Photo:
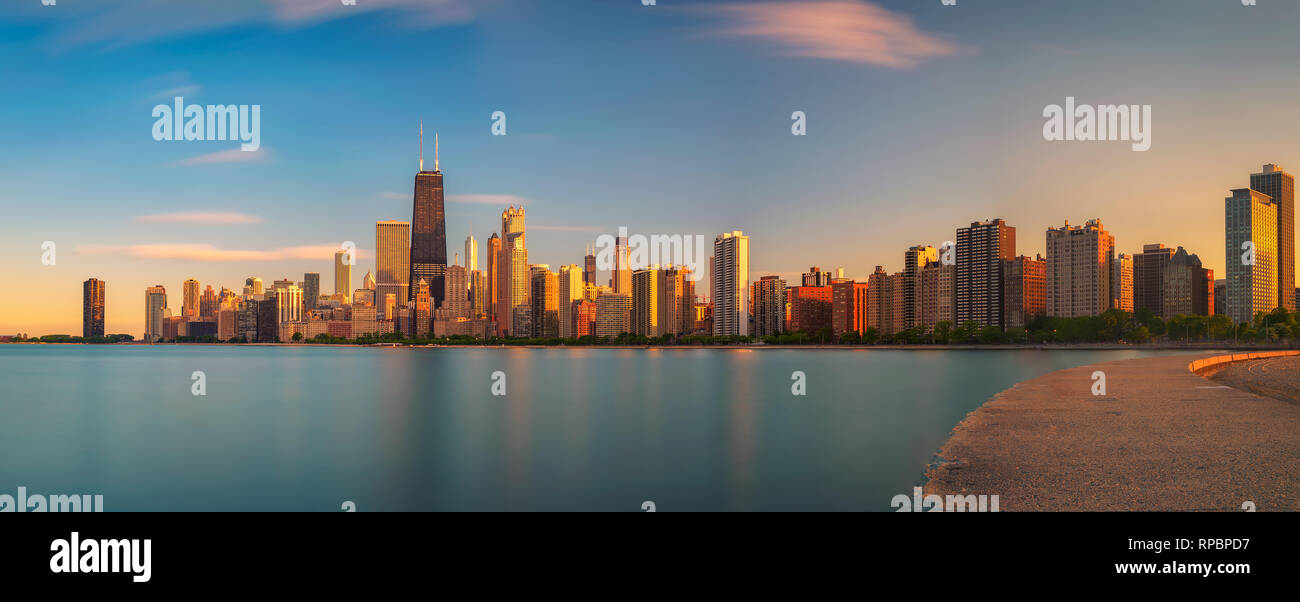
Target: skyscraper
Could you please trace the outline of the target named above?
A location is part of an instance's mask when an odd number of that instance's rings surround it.
[[[303,283],[304,304],[307,310],[315,309],[317,301],[320,295],[320,273],[305,273]]]
[[[447,265],[447,252],[445,230],[444,189],[443,175],[439,166],[437,133],[435,136],[435,159],[433,171],[425,171],[423,167],[422,150],[422,129],[421,125],[421,149],[420,168],[415,178],[411,237],[409,282],[416,282],[423,277],[429,286],[432,297],[431,302],[436,307],[442,304],[445,291],[445,276]],[[415,300],[413,291],[408,299]]]
[[[199,317],[202,319],[214,319],[218,303],[218,300],[216,292],[211,285],[207,285],[200,297],[199,304]]]
[[[596,263],[596,258],[592,247],[588,246],[584,258],[583,283],[595,285]]]
[[[91,277],[83,282],[83,338],[104,337],[105,305],[105,282]]]
[[[1250,188],[1269,196],[1276,207],[1277,268],[1278,305],[1292,312],[1296,311],[1295,262],[1295,216],[1294,177],[1275,164],[1266,164],[1260,173],[1250,174]]]
[[[559,337],[566,338],[574,336],[572,332],[573,325],[572,312],[574,302],[583,298],[583,275],[579,268],[576,264],[568,264],[560,267],[558,282],[559,324]]]
[[[986,327],[991,325],[1005,327],[1003,295],[1004,285],[1002,271],[1003,261],[1014,259],[1016,251],[1016,229],[1007,225],[1003,219],[995,219],[983,222],[973,222],[969,227],[957,229],[956,246],[956,277],[955,290],[956,318],[958,326],[972,320]]]
[[[1111,287],[1111,303],[1110,308],[1117,309],[1130,313],[1134,311],[1134,262],[1132,254],[1116,254],[1112,267],[1110,289]]]
[[[917,300],[917,325],[931,332],[939,322],[948,322],[950,326],[955,325],[955,291],[956,265],[933,261],[921,267],[916,294]]]
[[[631,295],[618,293],[606,292],[599,295],[596,300],[596,317],[594,327],[594,336],[603,338],[607,337],[612,338],[622,333],[630,331]]]
[[[836,336],[841,336],[849,332],[863,333],[867,327],[869,295],[869,285],[865,282],[856,282],[847,279],[843,279],[838,276],[831,285],[832,293],[831,321],[832,328]]]
[[[1231,196],[1225,199],[1226,278],[1227,282],[1226,305],[1225,311],[1235,324],[1252,321],[1257,312],[1269,312],[1278,306],[1277,267],[1277,240],[1278,206],[1268,195],[1252,189],[1234,189]]]
[[[335,267],[334,290],[334,294],[338,295],[342,295],[345,303],[348,301],[352,288],[352,264],[355,260],[354,255],[343,250],[335,251],[334,259]]]
[[[1046,313],[1046,261],[1041,255],[1034,258],[1022,255],[1012,260],[1005,261],[1003,266],[1005,291],[1004,295],[1006,328],[1025,328],[1032,319]]]
[[[482,310],[489,319],[496,320],[496,303],[499,295],[498,290],[498,274],[500,270],[501,238],[494,232],[487,242],[487,247],[485,259],[487,266],[485,278],[485,291]],[[498,324],[498,334],[500,329]]]
[[[631,327],[634,334],[650,337],[657,337],[662,334],[661,303],[659,271],[658,266],[653,266],[638,270],[632,273],[632,306]]]
[[[632,294],[632,270],[629,264],[628,238],[616,236],[615,259],[614,270],[611,275],[611,286],[615,293]]]
[[[380,319],[392,320],[395,316],[385,313],[384,302],[387,294],[394,294],[400,305],[409,298],[410,222],[390,220],[376,222],[376,303]]]
[[[196,318],[199,316],[200,290],[200,283],[195,279],[191,278],[183,281],[183,297],[182,316],[186,318]]]
[[[531,337],[552,338],[559,336],[559,302],[557,274],[549,270],[549,265],[543,264],[538,264],[530,267],[530,309],[529,314],[532,320],[531,331]]]
[[[1163,280],[1166,268],[1175,250],[1159,243],[1144,244],[1142,253],[1137,254],[1133,259],[1133,312],[1145,309],[1158,316],[1162,314],[1164,306],[1163,297]]]
[[[816,287],[829,286],[831,283],[831,273],[821,270],[816,266],[811,266],[808,272],[802,273],[802,286],[809,287]]]
[[[464,266],[452,265],[447,268],[446,280],[443,309],[452,317],[471,317],[470,312],[469,293],[468,286],[469,274]]]
[[[502,212],[501,243],[501,254],[497,268],[498,275],[496,308],[498,333],[516,336],[528,336],[531,332],[531,321],[527,320],[530,312],[528,289],[530,283],[526,243],[526,213],[524,209],[511,206]]]
[[[1111,298],[1110,287],[1112,267],[1114,259],[1114,237],[1105,230],[1100,219],[1088,220],[1084,227],[1070,226],[1067,221],[1062,228],[1048,228],[1046,235],[1047,261],[1046,273],[1047,289],[1047,315],[1055,317],[1076,317],[1100,315],[1110,307]]]
[[[264,291],[262,278],[256,277],[249,277],[246,281],[244,294],[249,295],[262,295]]]
[[[303,320],[303,303],[302,290],[296,284],[275,288],[275,297],[278,310],[278,321],[282,323],[287,322],[297,322]]]
[[[749,336],[749,322],[749,238],[739,230],[715,236],[712,272],[713,336]]]
[[[911,328],[918,325],[920,321],[918,309],[918,291],[920,283],[921,271],[927,264],[938,261],[938,253],[934,246],[927,245],[916,245],[908,249],[905,254],[903,290],[904,302],[904,328]]]
[[[1164,307],[1162,313],[1164,319],[1169,320],[1178,315],[1211,315],[1213,311],[1213,271],[1202,267],[1201,261],[1197,255],[1188,253],[1183,247],[1179,246],[1166,269],[1164,280]]]
[[[471,234],[466,238],[464,246],[465,260],[465,265],[467,272],[478,270],[478,244]]]
[[[165,288],[160,284],[146,289],[145,326],[145,340],[151,342],[161,340],[163,332],[163,323],[167,310],[167,296]]]

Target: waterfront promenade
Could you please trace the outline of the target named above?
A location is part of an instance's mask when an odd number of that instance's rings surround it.
[[[1296,394],[1298,357],[1259,359],[1201,367],[1202,374],[1223,375],[1217,381],[1189,371],[1190,363],[1225,354],[1208,353],[1116,361],[1057,371],[1019,384],[996,395],[959,424],[926,475],[925,494],[999,494],[1001,511],[1241,511],[1243,504],[1251,501],[1259,511],[1300,511],[1300,403],[1287,402],[1282,390]],[[1261,383],[1278,398],[1228,386],[1245,386],[1247,382]],[[1094,372],[1105,373],[1105,394],[1095,395]]]

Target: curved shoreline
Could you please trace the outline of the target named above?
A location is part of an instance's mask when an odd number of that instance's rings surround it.
[[[1300,406],[1223,385],[1190,371],[1220,353],[1195,357],[1178,355],[1107,362],[1057,371],[1018,384],[992,397],[957,425],[939,453],[940,462],[926,471],[925,494],[999,494],[1002,511],[1240,511],[1244,502],[1253,502],[1259,511],[1300,509]],[[1095,372],[1105,373],[1105,394],[1094,395]]]

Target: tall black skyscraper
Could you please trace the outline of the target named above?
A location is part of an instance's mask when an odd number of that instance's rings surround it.
[[[1278,288],[1278,306],[1286,308],[1290,311],[1296,311],[1295,264],[1295,188],[1294,177],[1275,164],[1265,164],[1262,172],[1250,174],[1250,188],[1269,196],[1277,205]]]
[[[432,301],[432,309],[441,307],[445,294],[445,277],[447,265],[443,175],[439,168],[437,135],[435,133],[435,163],[433,172],[423,170],[422,147],[422,128],[421,124],[421,146],[420,169],[415,178],[410,247],[410,286],[407,304],[414,305],[416,288],[413,284],[423,278],[429,285]]]

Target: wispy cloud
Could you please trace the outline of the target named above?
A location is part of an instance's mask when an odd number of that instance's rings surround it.
[[[229,150],[218,151],[182,160],[175,162],[175,165],[188,166],[245,162],[256,162],[270,159],[269,152],[264,148],[254,151],[243,151],[238,148],[228,149]]]
[[[134,216],[133,221],[141,223],[186,223],[209,224],[245,224],[260,223],[264,221],[261,217],[237,212],[178,212],[174,213]]]
[[[141,259],[181,260],[212,262],[233,262],[272,261],[292,259],[333,259],[334,253],[341,249],[340,245],[329,244],[283,247],[270,250],[254,250],[220,249],[211,244],[189,243],[161,243],[157,244],[125,245],[84,245],[75,247],[76,253],[82,255],[118,255]],[[368,251],[357,249],[357,258],[369,258]]]
[[[971,53],[974,49],[919,31],[909,16],[893,12],[869,2],[847,1],[805,2],[782,1],[708,6],[696,9],[716,16],[722,23],[710,33],[721,37],[754,39],[778,44],[787,56],[851,62],[897,69],[912,69],[925,59]]]
[[[504,207],[512,205],[515,206],[522,206],[526,204],[530,204],[531,200],[525,197],[514,195],[474,194],[462,194],[458,195],[446,195],[446,202],[468,204],[486,204]]]
[[[58,4],[59,18],[53,38],[56,49],[65,49],[94,44],[117,48],[150,41],[245,25],[271,25],[281,27],[298,27],[375,12],[392,12],[395,23],[403,27],[424,29],[471,21],[474,15],[468,0],[358,0],[355,5],[345,5],[337,0],[222,0],[218,2],[178,2],[174,0],[82,0]],[[36,9],[45,8],[46,15],[53,11],[34,2]]]

